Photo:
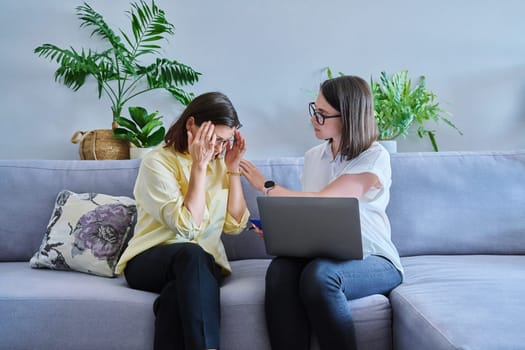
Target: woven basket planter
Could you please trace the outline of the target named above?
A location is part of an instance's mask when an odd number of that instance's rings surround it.
[[[80,159],[85,160],[111,160],[128,159],[130,158],[129,147],[129,142],[115,138],[112,129],[99,129],[86,132],[80,131],[75,132],[70,141],[75,144],[79,143],[79,151]]]

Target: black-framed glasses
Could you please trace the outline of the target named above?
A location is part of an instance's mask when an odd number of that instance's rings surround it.
[[[317,110],[315,106],[315,102],[310,102],[309,105],[309,111],[310,117],[315,117],[316,121],[319,125],[324,125],[325,121],[325,119],[336,118],[338,118],[342,116],[340,115],[341,114],[328,116],[323,114],[318,111]]]

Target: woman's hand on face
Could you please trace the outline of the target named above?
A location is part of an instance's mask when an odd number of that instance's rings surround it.
[[[208,164],[213,157],[216,139],[216,136],[214,132],[214,125],[209,121],[208,121],[201,124],[194,136],[190,130],[187,131],[188,137],[188,150],[194,164],[198,164],[204,166]]]
[[[226,151],[224,159],[228,170],[234,172],[239,171],[240,165],[242,158],[246,151],[246,141],[239,131],[240,130],[234,129],[234,139],[233,144],[227,143],[226,146]]]
[[[264,176],[256,166],[248,160],[242,159],[240,162],[241,173],[248,181],[254,188],[264,193],[264,183],[266,182],[266,178]]]

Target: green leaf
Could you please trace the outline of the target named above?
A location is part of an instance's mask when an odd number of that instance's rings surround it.
[[[173,60],[157,58],[156,62],[144,68],[144,72],[148,77],[148,82],[150,82],[150,87],[154,88],[163,87],[172,87],[180,85],[193,84],[198,81],[200,73],[197,72],[190,67]]]
[[[156,145],[164,139],[165,131],[161,120],[163,117],[158,115],[158,111],[149,114],[145,108],[137,106],[129,107],[128,110],[133,120],[118,116],[115,119],[120,127],[116,128],[114,134],[133,143],[138,147],[151,147],[147,145]]]
[[[188,93],[181,89],[176,87],[170,87],[166,89],[180,102],[184,105],[186,106],[192,101],[195,96],[193,93]]]
[[[430,132],[432,131],[428,132],[428,136],[430,140],[432,145],[435,152],[437,152],[439,151],[435,137],[435,132]]]
[[[135,40],[132,51],[135,52],[136,57],[146,54],[157,53],[160,46],[153,47],[152,45],[146,47],[144,43],[164,40],[166,35],[174,35],[174,26],[166,20],[164,11],[158,8],[152,0],[151,7],[143,1],[139,3],[131,3],[132,9],[128,14],[131,16],[131,24],[132,30]]]
[[[97,35],[108,42],[112,46],[114,53],[121,63],[125,65],[128,70],[133,70],[133,66],[126,56],[129,56],[129,52],[122,42],[121,38],[117,35],[114,32],[107,24],[104,20],[102,15],[101,15],[94,10],[86,3],[77,7],[77,15],[81,22],[80,27],[93,27],[92,36]]]
[[[332,71],[331,71],[330,67],[327,67],[326,70],[326,72],[328,79],[332,79],[333,77]]]
[[[163,127],[161,127],[154,133],[150,136],[148,138],[147,143],[143,146],[146,147],[151,147],[155,146],[159,144],[164,140],[165,134],[165,128]]]
[[[131,142],[132,143],[138,147],[142,147],[142,144],[133,133],[128,130],[127,130],[120,128],[116,128],[113,130],[113,134],[116,138]]]
[[[142,107],[136,106],[137,107],[133,107],[129,106],[128,111],[132,119],[138,127],[139,128],[143,128],[148,122],[148,114],[146,109]]]
[[[34,49],[35,54],[58,64],[54,76],[56,81],[61,83],[75,91],[84,86],[89,77],[96,79],[98,98],[105,94],[111,101],[113,111],[121,111],[129,100],[143,93],[156,89],[163,89],[168,91],[179,101],[187,105],[194,95],[183,90],[181,86],[195,84],[201,75],[190,67],[175,60],[161,57],[154,57],[147,61],[155,63],[143,67],[139,59],[143,55],[157,55],[161,48],[161,42],[174,33],[174,27],[166,18],[164,11],[158,7],[154,1],[150,3],[141,0],[130,4],[131,9],[127,12],[131,25],[131,30],[127,33],[120,29],[113,30],[105,21],[103,16],[86,3],[76,7],[76,15],[81,22],[80,27],[91,30],[91,36],[100,42],[98,46],[106,45],[104,52],[84,48],[76,50],[72,48],[64,49],[51,44],[44,44]],[[133,123],[144,127],[143,119],[131,117]]]
[[[412,81],[408,76],[407,70],[393,74],[390,78],[385,71],[380,72],[379,81],[371,81],[371,88],[374,100],[374,113],[378,126],[380,139],[392,139],[402,135],[407,135],[410,127],[414,122],[418,127],[417,132],[419,137],[423,137],[428,136],[433,146],[434,150],[438,149],[435,137],[435,131],[428,130],[424,128],[425,123],[431,120],[438,122],[443,121],[457,130],[454,124],[441,115],[448,113],[441,109],[434,93],[426,89],[426,80],[425,76],[419,77],[418,82],[412,88]]]
[[[66,86],[71,88],[75,91],[79,89],[85,82],[87,76],[96,73],[98,69],[98,62],[106,59],[105,54],[99,54],[90,50],[87,53],[83,50],[79,55],[73,48],[69,49],[63,49],[51,44],[45,44],[34,49],[34,52],[40,56],[49,59],[58,63],[59,67],[55,73],[55,80],[60,81]]]
[[[139,129],[135,123],[133,121],[123,117],[119,116],[118,115],[115,119],[118,125],[130,130],[131,131],[136,134],[140,133]]]
[[[141,135],[142,134],[148,136],[154,129],[163,125],[161,121],[156,119],[155,119],[148,121],[148,122],[142,129]]]

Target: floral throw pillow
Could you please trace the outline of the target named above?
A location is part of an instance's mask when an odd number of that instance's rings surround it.
[[[136,208],[134,199],[126,197],[118,197],[94,193],[84,193],[78,194],[64,189],[58,194],[52,216],[49,222],[41,245],[39,249],[30,260],[30,266],[34,268],[47,268],[61,270],[71,270],[109,277],[115,277],[114,269],[132,231],[136,216]]]

